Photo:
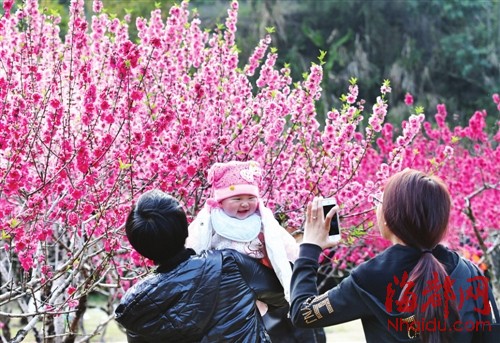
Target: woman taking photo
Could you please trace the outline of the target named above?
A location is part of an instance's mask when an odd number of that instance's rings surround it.
[[[447,186],[438,178],[416,170],[406,169],[392,176],[385,185],[383,197],[377,206],[377,223],[382,237],[392,242],[392,246],[370,260],[360,265],[338,285],[321,295],[317,294],[316,287],[318,259],[323,250],[333,245],[328,239],[329,222],[338,208],[333,208],[324,219],[319,198],[315,198],[307,207],[305,230],[299,256],[294,266],[291,286],[292,290],[291,316],[294,325],[301,327],[324,327],[357,319],[361,319],[367,342],[471,342],[474,332],[480,330],[479,323],[492,320],[488,300],[488,281],[476,266],[441,244],[446,234],[450,212],[451,201]]]

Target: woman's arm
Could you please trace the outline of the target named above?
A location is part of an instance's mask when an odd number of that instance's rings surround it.
[[[350,276],[345,279],[337,286],[322,295],[318,295],[317,286],[317,272],[319,267],[318,258],[322,251],[321,247],[317,245],[304,243],[300,247],[300,254],[294,266],[291,285],[292,295],[292,299],[290,311],[291,319],[294,325],[300,327],[322,327],[341,323],[360,318],[370,312],[357,291],[353,280]]]
[[[306,214],[306,220],[303,239],[300,249],[299,256],[294,265],[291,284],[291,318],[294,325],[301,327],[321,327],[349,321],[358,318],[369,313],[368,309],[360,297],[353,279],[349,276],[337,286],[322,295],[318,295],[317,284],[317,274],[319,266],[318,259],[324,249],[335,245],[336,243],[329,241],[329,226],[334,214],[338,211],[337,205],[324,217],[320,204],[322,199],[317,197],[307,205]]]

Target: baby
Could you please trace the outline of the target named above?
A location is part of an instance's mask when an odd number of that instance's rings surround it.
[[[265,207],[259,196],[259,184],[262,173],[260,166],[254,161],[243,162],[233,161],[226,163],[215,163],[208,172],[208,180],[212,187],[212,197],[208,199],[204,207],[193,221],[189,227],[189,233],[186,245],[199,253],[204,250],[230,248],[257,259],[274,270],[284,289],[286,299],[290,300],[290,283],[292,271],[290,262],[294,262],[298,255],[298,246],[293,237],[277,222],[269,208]]]
[[[261,217],[256,213],[258,206],[258,197],[252,194],[242,194],[229,197],[220,201],[220,206],[212,209],[210,217],[210,222],[214,230],[212,238],[212,248],[219,250],[226,248],[230,248],[257,259],[262,259],[266,257],[261,230]]]

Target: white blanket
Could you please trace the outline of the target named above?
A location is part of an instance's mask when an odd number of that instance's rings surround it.
[[[265,207],[261,200],[259,204],[259,209],[262,221],[266,251],[273,268],[284,289],[285,298],[289,303],[290,299],[290,286],[292,271],[292,267],[290,263],[295,261],[298,256],[298,244],[292,236],[284,228],[279,225],[272,212],[269,208]],[[213,248],[211,240],[213,233],[213,229],[210,224],[210,209],[208,205],[205,206],[189,226],[189,234],[186,242],[186,246],[193,249],[198,253]]]

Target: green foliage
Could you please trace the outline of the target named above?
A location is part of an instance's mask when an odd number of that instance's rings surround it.
[[[266,27],[266,32],[269,34],[275,33],[275,28],[273,27]]]
[[[340,100],[335,96],[351,77],[357,77],[364,98],[375,99],[382,79],[391,79],[393,92],[389,100],[393,103],[401,103],[407,91],[414,94],[418,102],[432,111],[438,103],[446,103],[456,125],[464,125],[476,109],[484,109],[493,114],[490,118],[490,126],[497,111],[491,100],[491,94],[498,91],[500,84],[500,67],[498,57],[500,53],[499,1],[463,1],[459,0],[441,1],[338,1],[286,1],[286,11],[279,7],[285,7],[284,1],[242,1],[240,3],[240,16],[253,16],[253,20],[246,18],[240,21],[239,32],[244,31],[243,39],[255,43],[255,39],[246,34],[252,31],[242,26],[265,20],[264,26],[272,24],[276,29],[273,39],[280,52],[280,63],[288,63],[295,66],[294,70],[302,70],[319,57],[324,71],[323,95],[318,113],[338,104]],[[400,110],[394,108],[388,120],[400,120],[406,111],[403,105]],[[296,78],[301,75],[291,75]]]

